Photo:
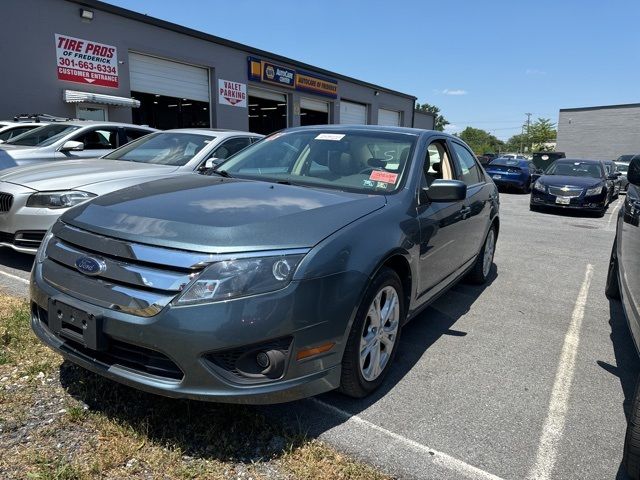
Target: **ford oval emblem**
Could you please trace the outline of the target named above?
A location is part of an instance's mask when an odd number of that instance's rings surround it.
[[[78,271],[86,275],[93,276],[98,275],[106,270],[106,265],[103,260],[92,257],[86,256],[82,256],[76,260],[75,265]]]

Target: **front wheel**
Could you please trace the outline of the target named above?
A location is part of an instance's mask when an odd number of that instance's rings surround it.
[[[477,257],[476,262],[467,277],[470,282],[476,284],[483,284],[487,281],[493,262],[496,240],[496,233],[495,228],[492,224],[487,235],[483,246]]]
[[[406,313],[402,284],[397,274],[391,269],[383,268],[376,276],[367,290],[360,305],[348,338],[342,362],[342,369],[340,391],[350,397],[363,398],[380,386],[395,356],[399,340],[402,322]]]

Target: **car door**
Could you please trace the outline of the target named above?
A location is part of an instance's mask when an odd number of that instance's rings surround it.
[[[459,179],[467,185],[467,194],[462,212],[464,228],[460,245],[460,254],[464,256],[465,261],[472,259],[478,254],[483,244],[490,224],[491,208],[491,196],[495,194],[493,187],[487,184],[486,175],[469,149],[461,143],[454,140],[450,142],[454,153],[455,165]]]
[[[56,158],[63,159],[70,159],[93,158],[105,155],[118,147],[118,127],[114,126],[101,126],[87,129],[79,133],[68,139],[74,141],[82,142],[84,146],[83,150],[75,151],[60,151],[56,152]]]
[[[618,254],[618,261],[622,283],[622,295],[627,297],[624,302],[636,311],[632,314],[628,313],[629,325],[633,333],[636,346],[640,348],[640,325],[634,320],[639,318],[640,290],[640,186],[629,183],[627,193],[624,202],[622,220],[618,222],[617,240],[619,245]],[[631,173],[635,162],[631,162],[629,173]]]
[[[430,202],[420,190],[417,194],[418,201],[417,212],[420,228],[418,299],[420,303],[430,298],[429,293],[439,284],[462,266],[464,262],[463,256],[460,252],[465,228],[463,224],[463,217],[464,201],[448,202]],[[455,179],[455,172],[449,147],[445,138],[431,138],[427,146],[423,166],[421,189],[427,187],[437,179]]]

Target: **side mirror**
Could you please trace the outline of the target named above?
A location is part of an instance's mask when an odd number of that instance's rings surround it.
[[[618,175],[614,174],[608,174],[607,176],[607,180],[616,180],[618,179]]]
[[[434,181],[429,187],[424,187],[422,190],[425,197],[432,202],[450,202],[461,201],[466,198],[467,187],[464,182],[457,180],[443,180],[439,179]]]
[[[628,182],[634,185],[640,186],[640,157],[635,157],[637,158],[632,159],[629,165],[627,176]]]
[[[84,144],[83,142],[68,140],[70,141],[65,142],[60,149],[61,152],[70,151],[80,151],[84,150]]]
[[[211,157],[204,162],[200,168],[202,171],[214,168],[222,162],[224,160],[215,157]]]

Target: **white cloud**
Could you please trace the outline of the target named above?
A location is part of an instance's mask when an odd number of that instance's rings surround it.
[[[467,95],[468,91],[461,89],[445,89],[441,92],[446,95],[457,96]]]
[[[525,74],[528,75],[546,75],[546,72],[538,69],[532,68],[528,68],[525,70]]]

